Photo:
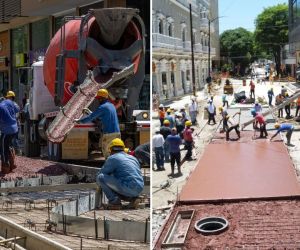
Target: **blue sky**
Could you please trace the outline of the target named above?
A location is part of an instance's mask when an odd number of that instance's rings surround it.
[[[258,14],[259,14],[267,7],[273,6],[278,4],[284,3],[288,4],[288,0],[219,0],[219,16],[226,16],[219,19],[219,23],[220,35],[224,31],[230,29],[234,29],[240,27],[242,27],[252,32],[254,31],[255,27],[254,22]]]

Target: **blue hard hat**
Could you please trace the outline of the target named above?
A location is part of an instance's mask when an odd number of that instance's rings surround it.
[[[255,109],[251,109],[251,114],[254,116],[256,116],[256,110]]]

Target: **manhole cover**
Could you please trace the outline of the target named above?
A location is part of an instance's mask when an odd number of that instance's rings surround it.
[[[229,225],[228,221],[224,218],[220,217],[207,217],[200,220],[199,220],[195,223],[195,227],[196,231],[205,235],[216,234],[218,234],[225,231],[228,227]]]

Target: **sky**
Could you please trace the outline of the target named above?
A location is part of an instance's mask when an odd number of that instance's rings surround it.
[[[220,35],[224,31],[230,29],[234,29],[240,27],[242,27],[252,32],[255,30],[254,22],[256,18],[265,8],[279,4],[285,3],[288,4],[288,0],[219,0],[219,16],[225,16],[219,19],[219,25]]]

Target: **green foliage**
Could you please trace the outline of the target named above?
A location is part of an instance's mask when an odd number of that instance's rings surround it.
[[[236,28],[238,29],[228,30],[222,33],[220,37],[220,43],[221,57],[230,58],[230,61],[235,65],[240,65],[242,71],[248,66],[251,61],[254,50],[254,39],[252,33],[243,28]]]
[[[281,63],[280,58],[280,52],[281,48],[284,44],[288,43],[288,6],[285,4],[278,4],[278,5],[267,8],[260,14],[256,17],[255,24],[256,28],[254,33],[254,37],[256,45],[256,49],[267,54],[272,54],[275,60],[277,71],[278,72],[280,71],[280,67]]]

